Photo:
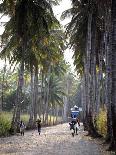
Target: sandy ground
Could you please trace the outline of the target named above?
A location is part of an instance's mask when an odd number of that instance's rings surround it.
[[[27,133],[26,131],[24,136],[20,136],[20,135],[3,138],[0,138],[0,155],[110,155],[113,153],[107,152],[106,152],[104,147],[103,147],[102,143],[98,141],[93,139],[90,137],[86,136],[87,133],[83,131],[83,128],[81,124],[81,128],[77,136],[76,134],[73,138],[71,135],[68,124],[61,124],[56,126],[43,128],[42,131],[41,135],[38,134],[37,130],[29,131]]]

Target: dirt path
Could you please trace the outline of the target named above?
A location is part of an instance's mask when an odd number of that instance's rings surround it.
[[[97,143],[89,137],[85,136],[85,132],[83,132],[82,127],[81,125],[81,131],[80,129],[79,134],[74,137],[71,136],[68,124],[61,124],[63,125],[58,125],[53,127],[49,127],[42,129],[42,132],[40,136],[38,135],[37,130],[26,132],[24,137],[22,136],[15,136],[4,138],[0,138],[0,155],[111,155],[111,153],[103,151],[103,147]]]

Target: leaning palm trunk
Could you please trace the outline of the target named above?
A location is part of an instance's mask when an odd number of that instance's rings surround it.
[[[111,96],[111,106],[112,122],[112,134],[113,132],[112,141],[112,148],[116,150],[116,0],[112,0],[111,15],[112,32],[112,55],[111,64],[112,80]]]

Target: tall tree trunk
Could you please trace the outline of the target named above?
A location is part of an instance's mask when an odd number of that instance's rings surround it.
[[[46,95],[45,90],[44,86],[45,88],[44,83],[44,74],[42,69],[41,72],[41,102],[40,100],[41,104],[41,109],[42,119],[43,125],[45,120],[44,114],[45,116],[45,98],[46,96],[45,93]]]
[[[3,68],[3,72],[2,85],[1,84],[2,88],[1,94],[0,107],[0,112],[2,112],[4,104],[4,86],[5,82],[4,84],[5,80],[4,82],[5,78],[6,68],[6,57],[5,59],[5,63]]]
[[[103,100],[103,92],[102,94],[103,90],[103,70],[102,72],[103,64],[103,39],[104,37],[102,32],[100,35],[100,39],[99,37],[100,41],[99,40],[100,44],[99,46],[101,46],[99,48],[100,52],[98,53],[99,65],[99,70],[97,76],[97,95],[96,100],[97,104],[96,102],[97,108],[96,106],[97,112],[96,110],[97,114],[99,113],[99,109],[102,107],[103,109],[103,103],[104,105]]]
[[[56,124],[58,124],[58,117],[59,107],[60,106],[56,105]]]
[[[63,121],[66,122],[67,120],[67,105],[68,101],[67,96],[64,96],[63,100],[64,104],[63,110],[64,108],[63,115]]]
[[[95,105],[96,101],[95,99],[96,89],[96,18],[94,14],[93,13],[92,20],[92,24],[91,22],[92,26],[91,31],[92,32],[91,39],[91,46],[90,61],[90,78],[89,76],[90,80],[89,78],[90,82],[90,87],[89,94],[90,102],[89,117],[89,133],[92,135],[96,136],[97,134],[96,130],[95,129],[94,123],[95,115],[95,107],[96,103]]]
[[[49,88],[50,78],[51,70],[51,66],[50,64],[48,71],[47,80],[47,84],[46,91],[47,89],[46,94],[46,99],[45,112],[45,123],[47,123],[48,117],[48,113],[49,99]]]
[[[105,20],[105,51],[106,51],[105,55],[106,59],[105,57],[106,61],[106,79],[105,77],[106,81],[105,80],[106,84],[106,88],[105,101],[107,108],[107,136],[106,141],[110,142],[112,138],[112,125],[111,110],[111,79],[112,81],[111,76],[111,15],[109,7],[106,11]]]
[[[90,61],[91,47],[91,30],[92,18],[92,14],[90,13],[88,17],[88,26],[87,30],[88,30],[87,36],[87,40],[86,45],[87,43],[86,48],[86,53],[84,65],[85,71],[85,83],[86,97],[86,124],[89,131],[90,129],[90,128],[89,124],[91,119],[91,115],[90,102]]]
[[[31,102],[29,112],[30,116],[28,126],[29,128],[33,128],[34,123],[33,119],[34,113],[34,93],[33,95],[34,91],[34,83],[33,70],[31,66]]]
[[[16,119],[18,121],[20,121],[20,111],[21,109],[20,108],[22,100],[22,89],[24,82],[24,78],[23,80],[24,76],[24,63],[22,63],[21,66],[19,74],[19,82],[17,92],[18,90],[17,95],[17,106]]]
[[[20,120],[20,111],[21,109],[20,108],[22,100],[22,89],[24,82],[24,78],[23,80],[24,76],[24,62],[22,61],[19,72],[18,86],[17,91],[17,99],[15,107],[16,106],[14,109],[14,114],[12,115],[16,117],[14,118],[13,116],[12,121],[12,122],[11,126],[12,124],[11,129],[15,130],[13,131],[16,132],[16,130],[19,130],[19,128],[18,124]]]
[[[112,57],[111,64],[112,78],[112,82],[111,97],[111,106],[112,122],[112,130],[113,134],[112,141],[112,148],[116,150],[116,0],[112,0],[111,15],[112,32]]]
[[[81,98],[82,106],[83,120],[84,130],[88,129],[87,128],[86,121],[86,100],[85,87],[85,74],[84,74],[82,79],[81,82],[82,80],[81,84],[82,82],[81,87]]]
[[[69,94],[69,88],[70,84],[69,83],[68,76],[66,73],[65,82],[65,88],[66,96],[64,96],[63,100],[64,104],[63,113],[63,121],[66,122],[67,122],[68,108]]]
[[[38,97],[38,63],[35,68],[35,72],[34,83],[34,123],[36,123],[37,117],[37,113],[38,109],[37,111]]]

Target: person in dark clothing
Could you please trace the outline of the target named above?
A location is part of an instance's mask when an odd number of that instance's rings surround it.
[[[75,126],[76,123],[73,121],[69,123],[70,127],[70,131],[71,129],[75,130],[74,126]]]
[[[70,127],[70,130],[74,129],[72,130],[74,130],[74,134],[76,132],[77,136],[79,134],[77,132],[80,125],[80,122],[78,118],[74,119],[71,119],[73,120],[69,123]]]
[[[75,129],[75,123],[76,122],[72,121],[69,123],[72,136],[74,137]]]
[[[39,135],[40,135],[41,131],[41,120],[39,119],[35,122],[37,122],[37,127]]]
[[[19,126],[20,126],[20,131],[21,135],[23,135],[24,137],[25,125],[21,119]]]
[[[76,132],[77,136],[79,134],[77,132],[80,126],[80,122],[78,117],[76,120],[76,130],[75,128]]]

